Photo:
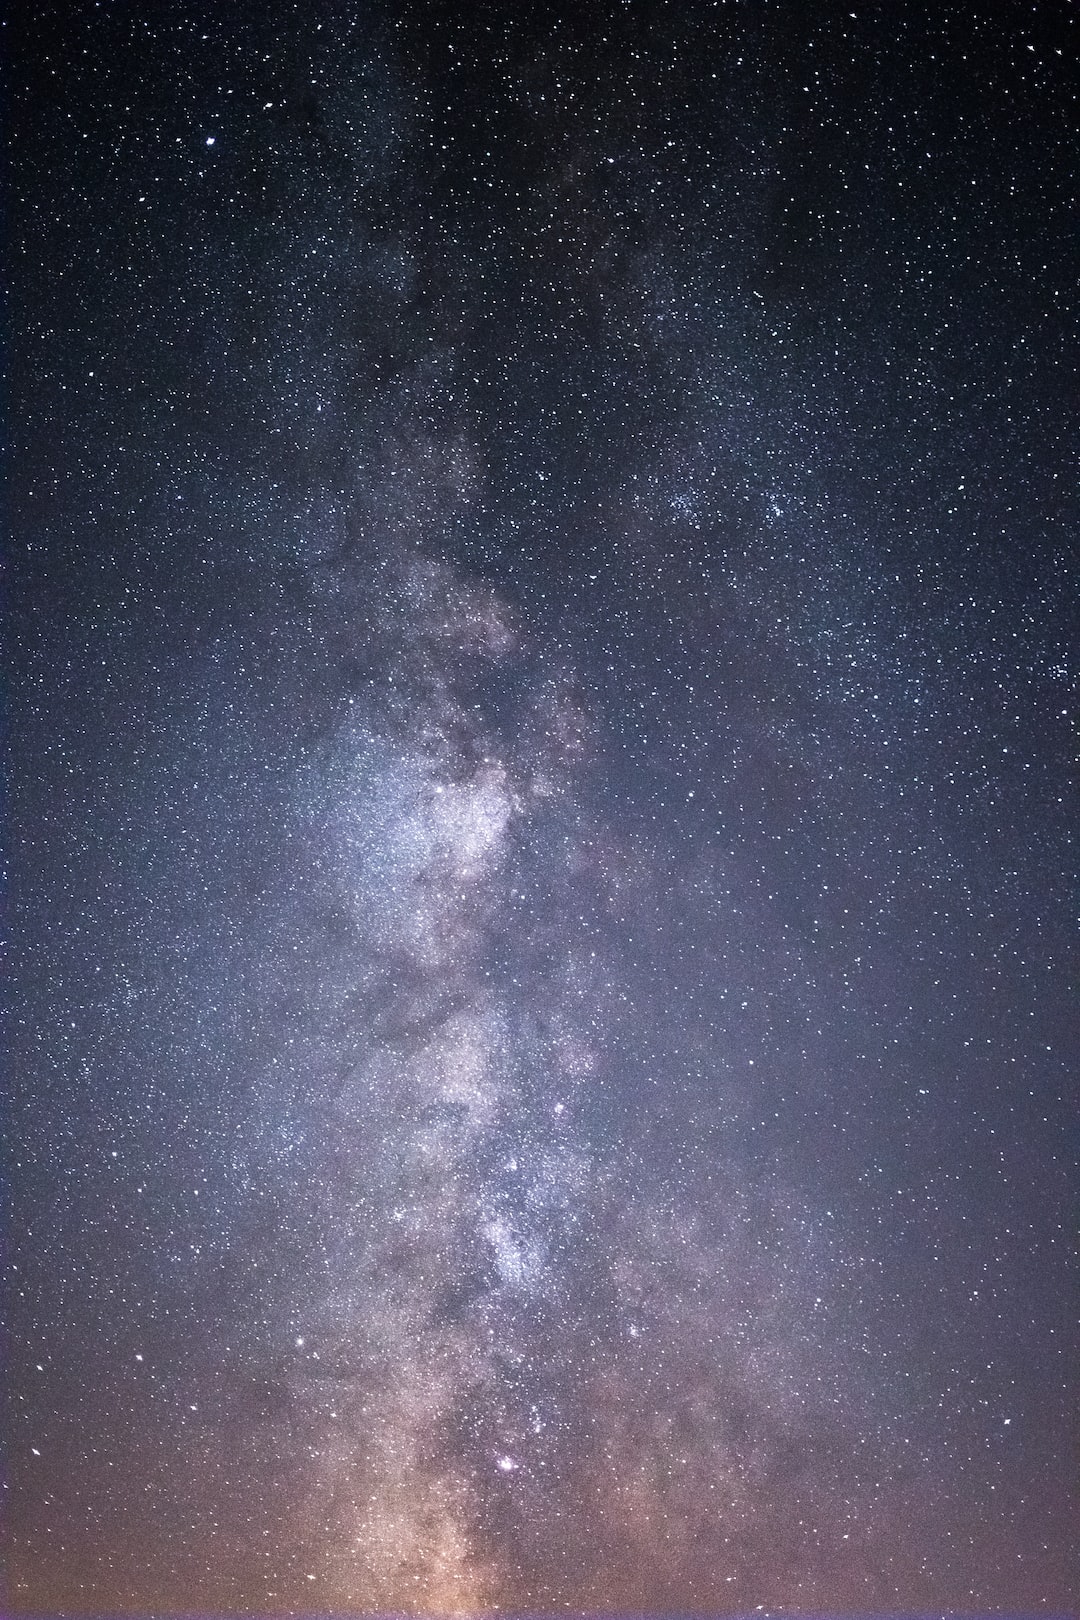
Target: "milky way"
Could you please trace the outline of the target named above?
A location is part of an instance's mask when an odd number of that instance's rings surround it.
[[[711,1601],[754,1571],[759,1592],[783,1591],[799,1554],[776,1551],[781,1522],[806,1497],[816,1514],[844,1476],[832,1452],[858,1444],[850,1407],[860,1396],[853,1372],[843,1395],[827,1339],[809,1325],[846,1259],[796,1202],[739,1187],[738,1168],[716,1152],[692,1199],[650,1178],[633,1125],[599,1149],[604,1107],[624,1107],[612,1048],[632,987],[603,941],[635,918],[611,833],[587,810],[588,728],[565,683],[534,667],[500,728],[484,727],[481,704],[461,700],[485,668],[528,659],[497,600],[431,564],[408,559],[386,575],[388,668],[367,675],[371,695],[332,739],[316,770],[315,840],[325,856],[325,899],[344,929],[339,1073],[318,1108],[319,1270],[312,1287],[290,1302],[288,1389],[313,1448],[305,1521],[307,1560],[334,1607],[469,1612],[509,1603],[633,1604],[647,1588],[662,1602]],[[864,1551],[849,1564],[867,1579]]]
[[[12,949],[4,1567],[12,1615],[1068,1612],[1074,1483],[1065,1449],[1077,1361],[1069,1241],[1075,1137],[1069,838],[1076,633],[1071,186],[1076,158],[1065,27],[1042,13],[619,5],[592,16],[325,6],[61,8],[15,21],[10,828]]]

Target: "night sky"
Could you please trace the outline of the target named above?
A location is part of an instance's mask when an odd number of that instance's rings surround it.
[[[3,1562],[10,1615],[1057,1612],[1073,1609],[1077,1024],[1071,995],[1077,590],[1076,67],[1071,6],[823,3],[389,4],[21,4],[8,10],[9,326],[8,1065]]]

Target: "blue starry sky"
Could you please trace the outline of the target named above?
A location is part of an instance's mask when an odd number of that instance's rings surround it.
[[[8,774],[9,966],[3,1570],[11,1615],[1066,1614],[1078,1596],[1069,1556],[1075,1503],[1075,990],[1076,396],[1075,31],[1069,6],[598,3],[594,6],[64,3],[9,14]]]

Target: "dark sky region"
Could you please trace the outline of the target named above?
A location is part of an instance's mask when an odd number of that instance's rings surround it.
[[[7,15],[9,323],[8,1058],[3,1567],[9,1616],[1065,1614],[1073,1609],[1076,1059],[1072,763],[1077,638],[1075,13],[1072,5],[742,4],[97,3],[13,5]]]

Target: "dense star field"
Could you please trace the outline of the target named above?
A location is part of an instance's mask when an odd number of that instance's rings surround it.
[[[9,991],[3,1568],[11,1616],[1069,1612],[1073,1607],[1076,1113],[1071,851],[1077,634],[1075,35],[1070,6],[739,4],[94,4],[9,11],[10,229]]]

